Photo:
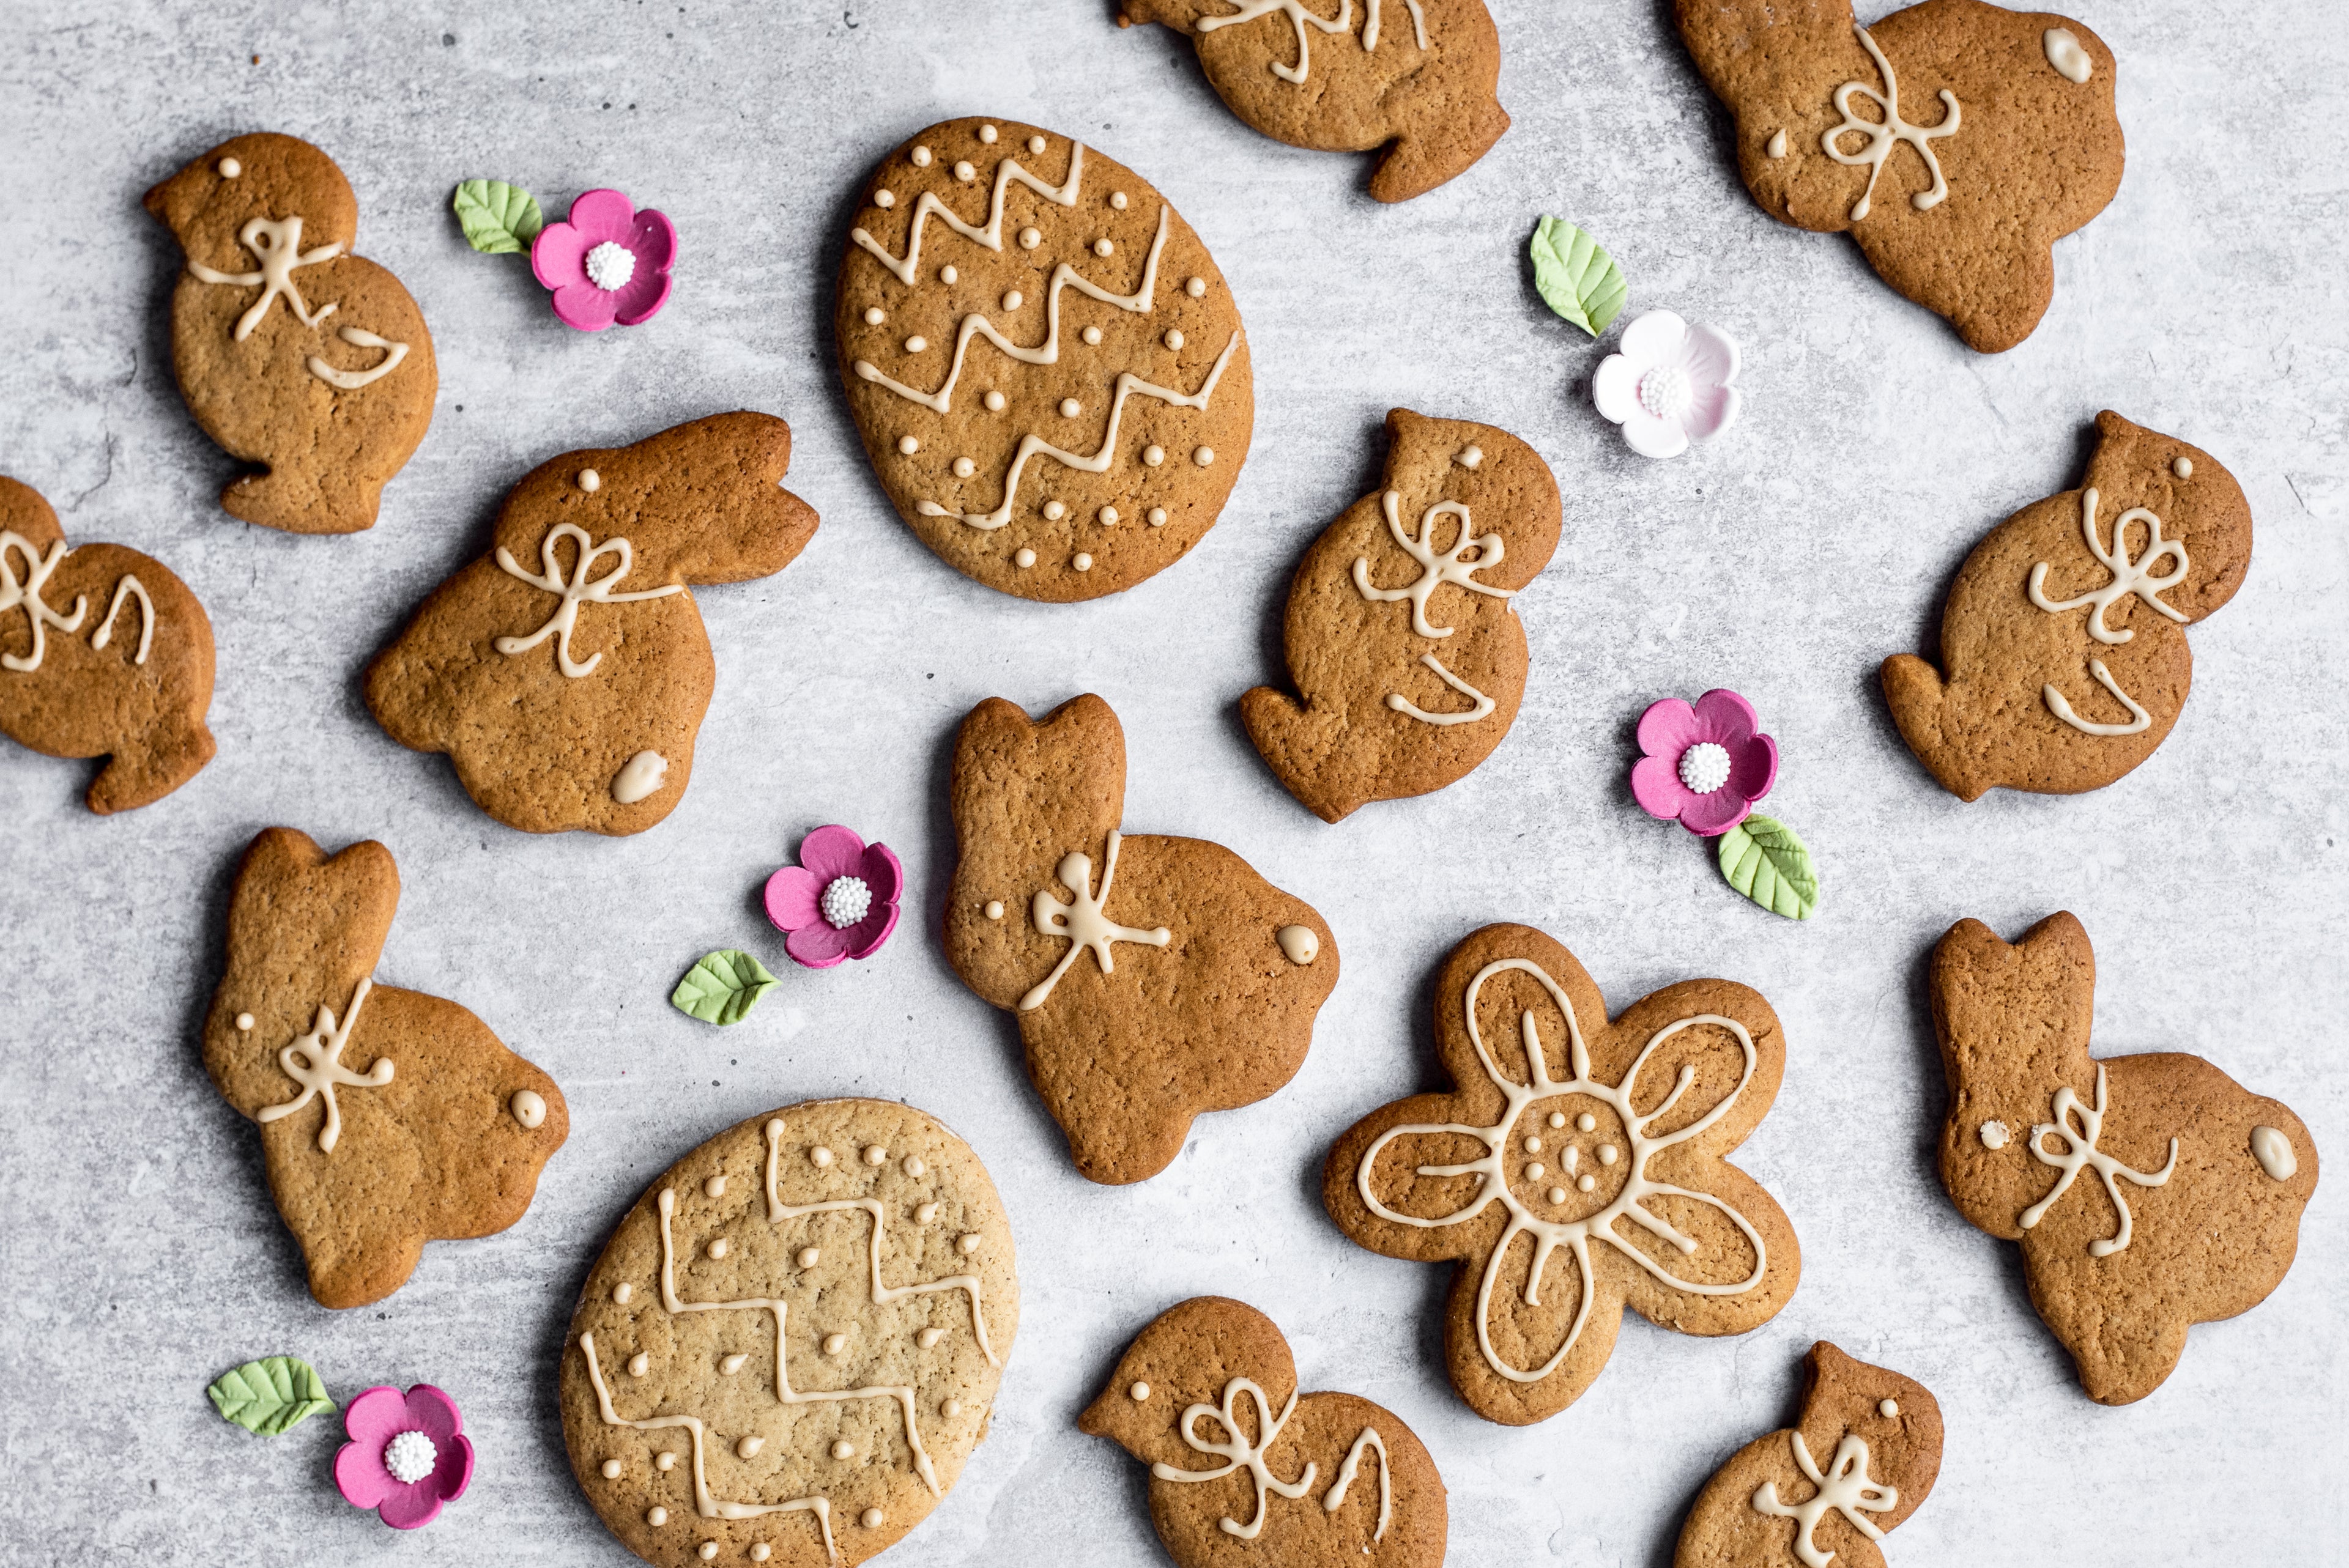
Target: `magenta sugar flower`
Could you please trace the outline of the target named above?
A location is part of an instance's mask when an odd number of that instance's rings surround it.
[[[463,1495],[473,1472],[474,1454],[471,1441],[462,1435],[460,1411],[450,1398],[432,1385],[416,1385],[404,1397],[389,1385],[371,1387],[351,1401],[345,1414],[348,1441],[338,1452],[333,1468],[336,1484],[346,1501],[357,1507],[377,1509],[384,1523],[401,1530],[419,1528],[438,1517],[444,1504]]]
[[[531,246],[532,267],[540,283],[554,291],[553,308],[564,324],[587,332],[638,325],[657,315],[669,295],[677,238],[671,221],[657,210],[636,210],[626,194],[601,188],[584,193],[574,201],[566,222],[545,225]]]
[[[1630,782],[1637,803],[1654,817],[1677,820],[1691,831],[1705,838],[1721,835],[1742,821],[1774,785],[1778,766],[1777,748],[1771,737],[1758,733],[1758,717],[1752,705],[1733,690],[1706,691],[1693,706],[1675,697],[1657,701],[1645,710],[1638,725],[1638,738],[1644,755],[1632,769]]]
[[[845,959],[865,959],[885,944],[898,919],[903,869],[896,856],[882,843],[866,844],[852,829],[834,825],[817,829],[802,841],[798,864],[778,869],[766,884],[763,903],[771,923],[787,934],[786,951],[794,961],[812,968],[832,967]]]

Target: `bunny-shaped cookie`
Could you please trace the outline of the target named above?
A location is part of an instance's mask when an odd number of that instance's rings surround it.
[[[203,1062],[231,1107],[259,1123],[273,1196],[307,1258],[310,1291],[323,1306],[361,1306],[392,1294],[413,1272],[426,1240],[483,1237],[515,1223],[530,1205],[541,1169],[567,1136],[567,1108],[548,1075],[505,1047],[481,1020],[454,1001],[372,983],[399,894],[398,871],[384,845],[364,841],[329,859],[314,841],[293,829],[267,828],[251,842],[240,868],[229,917],[226,966],[203,1029]]]
[[[448,752],[467,791],[492,817],[522,830],[636,834],[659,823],[682,798],[716,676],[710,645],[688,583],[728,583],[770,575],[790,564],[817,529],[815,511],[781,486],[791,461],[790,427],[770,415],[738,411],[676,427],[624,449],[573,450],[539,466],[511,490],[494,524],[495,549],[444,582],[367,673],[366,701],[388,735],[411,749]]]
[[[247,521],[297,533],[348,533],[374,524],[382,486],[405,464],[427,432],[437,391],[437,363],[421,313],[398,279],[382,266],[351,253],[357,222],[357,199],[340,169],[321,150],[292,136],[261,133],[237,137],[212,150],[146,193],[144,207],[172,230],[187,257],[171,302],[174,366],[185,402],[202,429],[233,456],[263,466],[225,487],[222,508]]]
[[[1941,1459],[1943,1426],[1936,1398],[1915,1380],[1853,1358],[1827,1341],[1817,1341],[1805,1357],[1806,1394],[1798,1425],[1757,1438],[1723,1462],[1701,1492],[1680,1535],[1673,1568],[1883,1568],[1887,1557],[1876,1542],[1917,1511],[1935,1484]]]
[[[2111,784],[2148,758],[2179,717],[2191,681],[2191,655],[2183,627],[2221,608],[2240,586],[2250,564],[2252,527],[2248,503],[2231,474],[2201,450],[2105,411],[2097,416],[2098,444],[2084,488],[2039,500],[2011,517],[1977,544],[1960,572],[1943,612],[1940,643],[1947,679],[1920,657],[1894,655],[1880,668],[1885,694],[1903,738],[1945,788],[1969,802],[1997,785],[2042,793],[2077,793]]]
[[[2011,348],[2033,331],[2054,296],[2053,243],[2099,214],[2118,189],[2124,160],[2111,52],[2087,26],[2060,15],[2012,12],[1973,0],[1927,0],[1861,27],[1847,0],[1675,0],[1681,34],[1709,87],[1733,111],[1740,172],[1754,201],[1773,217],[1804,230],[1851,232],[1872,268],[1899,294],[1949,319],[1967,345],[1987,354]]]
[[[1315,910],[1268,883],[1229,849],[1195,839],[1120,833],[1126,773],[1122,727],[1104,700],[1090,694],[1069,700],[1040,723],[1003,698],[987,699],[966,717],[957,739],[949,796],[960,849],[945,927],[947,957],[968,986],[988,1003],[1016,1012],[1031,1079],[1067,1136],[1080,1173],[1115,1185],[1147,1179],[1174,1161],[1196,1114],[1250,1104],[1278,1091],[1304,1062],[1316,1013],[1336,983],[1340,963],[1333,937]]]
[[[109,758],[85,796],[89,810],[102,815],[150,804],[184,784],[213,757],[216,746],[205,722],[214,681],[214,645],[208,617],[191,591],[161,562],[125,546],[99,542],[68,550],[54,511],[31,487],[0,475],[0,732],[47,756]]]
[[[1210,86],[1247,124],[1289,145],[1314,150],[1362,151],[1387,146],[1368,187],[1374,200],[1395,203],[1429,191],[1465,170],[1493,147],[1511,123],[1495,98],[1501,55],[1498,34],[1483,0],[1123,0],[1119,26],[1156,23],[1192,36]]]
[[[1277,1568],[1373,1561],[1391,1568],[1439,1568],[1444,1558],[1447,1526],[1447,1495],[1434,1462],[1416,1435],[1393,1413],[1355,1395],[1330,1392],[1301,1393],[1289,1346],[1274,1322],[1243,1302],[1199,1296],[1168,1309],[1135,1336],[1102,1393],[1078,1419],[1081,1431],[1110,1439],[1151,1467],[1150,1503],[1154,1524],[1178,1568]]]
[[[2058,912],[2011,945],[1971,918],[1951,928],[1935,949],[1931,977],[1933,1013],[1951,1096],[1939,1156],[1942,1182],[1961,1213],[1984,1233],[2022,1243],[2031,1302],[2075,1361],[2085,1390],[2101,1404],[2127,1404],[2152,1393],[2176,1367],[2191,1324],[2235,1316],[2259,1304],[2280,1284],[2294,1258],[2300,1218],[2318,1180],[2318,1155],[2305,1125],[2282,1103],[2250,1093],[2202,1057],[2166,1051],[2095,1060],[2088,1056],[2095,968],[2089,939],[2076,917]]]
[[[1274,687],[1255,687],[1241,698],[1241,715],[1258,750],[1291,793],[1326,821],[1336,822],[1367,801],[1424,794],[1455,782],[1483,762],[1510,730],[1530,667],[1526,634],[1509,600],[1545,568],[1558,541],[1561,501],[1547,467],[1529,446],[1493,426],[1425,418],[1398,407],[1386,418],[1391,446],[1378,490],[1356,501],[1309,547],[1291,583],[1285,625],[1288,668],[1302,702]]]

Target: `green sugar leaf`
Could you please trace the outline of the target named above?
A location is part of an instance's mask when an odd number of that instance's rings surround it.
[[[702,1021],[722,1026],[738,1024],[778,981],[755,957],[740,950],[714,950],[698,961],[678,984],[669,999],[677,1008]]]
[[[1628,285],[1612,257],[1588,234],[1571,224],[1546,215],[1540,219],[1529,244],[1537,292],[1555,313],[1595,337],[1605,332],[1628,301]]]
[[[1809,919],[1819,904],[1818,876],[1810,853],[1795,832],[1775,819],[1754,813],[1720,837],[1718,855],[1722,873],[1736,891],[1774,913],[1797,920]]]
[[[249,1362],[223,1375],[208,1387],[207,1394],[222,1418],[259,1436],[272,1437],[283,1434],[311,1416],[337,1409],[316,1369],[301,1358],[279,1356]]]
[[[487,253],[515,253],[524,252],[544,226],[544,218],[538,201],[530,193],[504,181],[475,179],[458,185],[451,205],[473,249]]]

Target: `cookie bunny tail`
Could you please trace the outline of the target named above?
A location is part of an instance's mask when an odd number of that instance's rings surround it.
[[[94,814],[107,815],[148,805],[172,792],[201,770],[215,756],[217,743],[200,719],[190,732],[170,725],[159,726],[157,733],[129,736],[92,782],[85,797],[88,807]]]
[[[1447,125],[1440,137],[1405,133],[1390,145],[1369,184],[1369,194],[1380,202],[1398,203],[1428,192],[1462,173],[1491,150],[1512,122],[1497,101],[1488,97],[1481,99],[1464,124]]]
[[[1904,742],[1946,789],[1967,802],[1978,799],[1995,781],[1977,776],[1943,729],[1943,715],[1950,689],[1940,672],[1926,660],[1905,653],[1889,657],[1880,667],[1880,677],[1889,707]]]
[[[367,530],[377,521],[382,483],[378,480],[337,471],[308,474],[292,469],[264,469],[238,478],[224,488],[219,499],[223,509],[242,521],[290,532],[306,534],[346,534]]]

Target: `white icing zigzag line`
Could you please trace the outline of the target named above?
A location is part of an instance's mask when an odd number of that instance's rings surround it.
[[[1235,14],[1198,19],[1195,28],[1201,35],[1277,13],[1287,15],[1296,29],[1299,61],[1294,68],[1274,61],[1268,67],[1279,78],[1298,85],[1306,81],[1309,72],[1309,43],[1306,29],[1308,24],[1326,35],[1340,35],[1351,26],[1351,0],[1342,0],[1338,16],[1327,21],[1304,8],[1300,0],[1230,0],[1240,7]],[[1381,0],[1365,0],[1365,22],[1361,45],[1365,53],[1375,50],[1380,34]],[[1413,17],[1416,47],[1424,52],[1427,46],[1425,21],[1420,0],[1403,0]]]
[[[1242,337],[1237,326],[1196,394],[1187,395],[1145,381],[1130,371],[1121,373],[1116,380],[1106,432],[1097,451],[1084,457],[1056,448],[1033,432],[1024,434],[1007,477],[1003,502],[993,513],[957,513],[926,500],[916,504],[919,514],[932,517],[957,516],[968,524],[991,531],[1009,522],[1019,479],[1027,459],[1039,451],[1071,468],[1097,474],[1106,471],[1114,457],[1119,423],[1129,394],[1139,392],[1174,406],[1206,411],[1217,381]]]
[[[998,165],[987,225],[981,230],[958,218],[935,193],[924,191],[916,201],[910,225],[907,254],[902,261],[893,256],[861,226],[852,230],[852,241],[873,255],[904,283],[912,286],[918,269],[925,218],[935,212],[952,230],[989,250],[1000,252],[1004,201],[1009,186],[1016,180],[1059,205],[1073,208],[1078,199],[1084,147],[1072,141],[1070,170],[1066,183],[1057,188],[1049,185],[1009,157]]]
[[[697,1511],[701,1517],[740,1519],[783,1511],[812,1511],[816,1514],[828,1558],[836,1561],[838,1556],[829,1528],[829,1501],[822,1497],[801,1498],[772,1505],[740,1503],[713,1499],[707,1483],[704,1463],[705,1428],[699,1418],[688,1415],[657,1417],[642,1420],[626,1420],[617,1415],[600,1371],[593,1332],[582,1336],[581,1346],[586,1357],[589,1376],[598,1399],[601,1416],[606,1424],[643,1431],[681,1427],[689,1432],[693,1449],[693,1477]]]
[[[942,414],[950,412],[952,394],[964,365],[968,346],[974,336],[982,335],[1013,359],[1030,365],[1052,365],[1058,362],[1060,348],[1060,299],[1063,286],[1071,284],[1089,296],[1130,313],[1146,315],[1152,311],[1157,266],[1168,232],[1168,210],[1163,203],[1157,231],[1149,251],[1141,286],[1133,295],[1116,295],[1084,278],[1066,261],[1057,265],[1050,278],[1047,298],[1048,335],[1039,348],[1024,348],[1005,338],[983,314],[974,312],[961,319],[950,370],[938,392],[926,395],[891,377],[867,360],[854,361],[854,374]]]

